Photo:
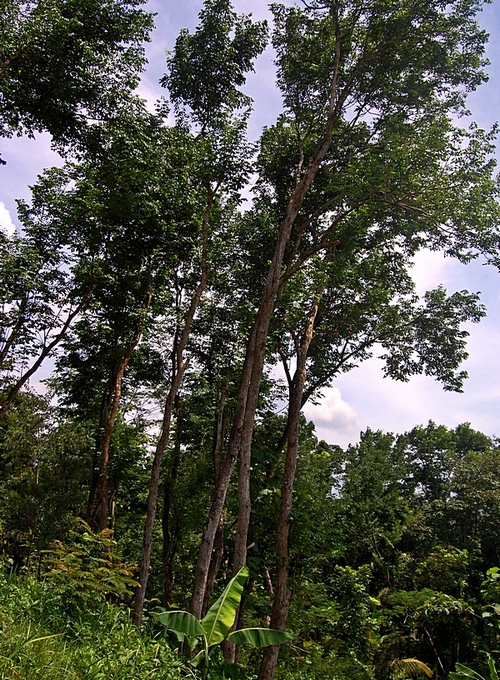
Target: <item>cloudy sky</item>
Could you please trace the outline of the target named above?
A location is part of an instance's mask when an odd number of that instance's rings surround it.
[[[330,389],[325,390],[321,403],[316,406],[308,405],[305,410],[307,416],[315,421],[318,435],[330,442],[345,445],[356,442],[360,432],[367,427],[395,432],[402,432],[431,420],[452,427],[465,421],[485,433],[500,435],[500,281],[498,272],[478,261],[465,266],[434,253],[421,253],[416,260],[413,272],[420,293],[443,283],[449,292],[466,289],[482,292],[482,299],[488,310],[488,316],[479,324],[469,326],[469,358],[464,366],[470,375],[462,394],[447,393],[430,378],[419,376],[404,384],[382,378],[381,362],[375,357],[351,372],[338,378]],[[35,140],[20,138],[0,141],[0,152],[8,162],[7,167],[0,167],[0,225],[11,231],[16,224],[15,198],[30,198],[29,186],[43,168],[61,162],[50,148],[48,135],[41,135]],[[164,52],[173,46],[178,30],[183,27],[195,28],[202,0],[185,0],[181,3],[172,3],[167,0],[150,0],[147,7],[157,13],[155,34],[146,51],[150,64],[139,92],[152,104],[163,93],[157,81],[164,71]],[[490,61],[489,82],[469,98],[469,106],[473,119],[482,127],[489,128],[500,116],[500,2],[485,6],[480,22],[491,35],[488,51]],[[249,77],[246,90],[254,99],[254,112],[250,125],[250,134],[256,140],[263,125],[272,124],[280,108],[280,96],[274,85],[272,54],[268,49],[256,62],[256,73]],[[260,0],[234,0],[236,12],[252,13],[256,19],[269,17],[267,3]]]

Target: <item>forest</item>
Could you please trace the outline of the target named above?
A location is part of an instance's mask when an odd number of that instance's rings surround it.
[[[484,82],[486,33],[478,25],[479,0],[323,0],[271,5],[272,23],[237,14],[228,0],[204,0],[195,30],[182,29],[164,63],[163,96],[153,108],[137,94],[155,18],[142,0],[0,0],[0,137],[49,135],[62,163],[44,170],[18,207],[19,233],[0,233],[0,679],[171,679],[404,680],[416,677],[498,680],[500,619],[500,441],[463,423],[451,429],[431,421],[400,434],[365,430],[358,444],[346,447],[320,440],[301,410],[339,377],[375,354],[383,359],[386,378],[403,381],[422,373],[453,392],[463,390],[468,322],[478,322],[487,313],[477,293],[436,288],[419,295],[410,272],[414,256],[426,249],[467,264],[475,259],[499,267],[500,207],[494,155],[497,129],[483,130],[467,118],[467,96]],[[282,110],[255,143],[247,134],[252,102],[245,90],[246,78],[268,45],[273,49]]]

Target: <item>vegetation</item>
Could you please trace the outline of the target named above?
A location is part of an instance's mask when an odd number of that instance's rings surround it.
[[[0,654],[0,678],[7,680],[22,678],[28,680],[42,679],[53,680],[72,678],[91,680],[117,678],[130,679],[155,678],[163,680],[173,680],[184,677],[183,664],[176,658],[164,641],[145,634],[140,635],[131,622],[129,611],[125,608],[105,602],[94,602],[92,607],[72,600],[64,590],[32,578],[6,578],[2,577],[0,588],[0,629],[1,633]]]
[[[233,644],[247,644],[258,648],[273,645],[279,645],[294,637],[284,632],[266,628],[246,628],[235,630],[231,632],[241,600],[244,585],[249,573],[247,568],[243,567],[231,580],[224,590],[220,597],[201,620],[196,619],[193,615],[186,611],[168,611],[157,614],[159,620],[170,630],[174,631],[181,642],[187,641],[191,650],[195,649],[201,640],[202,648],[190,662],[195,666],[204,663],[203,678],[208,676],[210,655],[214,646],[227,641]]]
[[[0,134],[9,136],[48,131],[65,162],[44,171],[32,189],[31,201],[19,201],[20,234],[0,234],[0,532],[2,587],[0,667],[5,678],[174,678],[178,677],[396,680],[414,677],[495,677],[500,625],[500,450],[497,441],[463,424],[452,430],[430,423],[398,436],[369,430],[348,450],[318,440],[300,410],[340,375],[380,350],[387,376],[401,381],[421,372],[440,381],[446,390],[462,390],[468,322],[478,322],[485,313],[477,293],[436,288],[419,297],[409,272],[414,255],[426,247],[466,263],[475,258],[498,266],[500,211],[493,156],[495,132],[461,127],[468,93],[483,82],[485,34],[478,28],[476,0],[312,0],[299,6],[272,5],[274,49],[282,109],[255,145],[246,138],[251,101],[244,91],[245,79],[270,38],[267,25],[236,14],[227,0],[205,0],[195,32],[181,31],[161,79],[167,98],[152,111],[133,93],[145,61],[141,47],[153,23],[138,0],[0,2]],[[52,364],[44,395],[28,388],[33,374]],[[251,179],[255,185],[251,206],[243,201]],[[203,641],[197,660],[190,637]]]

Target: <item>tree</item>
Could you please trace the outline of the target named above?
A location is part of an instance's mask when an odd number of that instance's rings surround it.
[[[356,285],[357,266],[366,265],[371,282],[375,281],[377,267],[369,269],[381,251],[400,273],[414,253],[425,244],[467,261],[479,248],[494,262],[498,243],[496,189],[491,176],[491,137],[475,130],[459,131],[452,125],[451,113],[463,107],[464,96],[458,85],[472,89],[481,82],[481,55],[484,37],[473,20],[473,3],[466,9],[458,4],[445,14],[440,3],[416,7],[382,6],[375,2],[346,4],[331,2],[313,4],[303,9],[274,6],[278,77],[286,109],[274,127],[264,132],[259,160],[261,203],[268,216],[261,221],[274,226],[267,259],[271,261],[248,343],[236,418],[228,448],[227,469],[239,458],[240,496],[234,570],[245,561],[250,507],[250,443],[271,318],[286,285],[303,271],[314,282],[314,264],[331,257],[330,280],[337,297]],[[457,320],[443,353],[449,359],[441,363],[443,377],[451,386],[460,386],[453,375],[463,349],[458,323],[479,315],[473,298],[460,294],[448,303],[440,290],[427,296],[428,313],[416,310],[400,327],[399,346],[387,353],[388,373],[399,378],[424,370],[440,373],[429,350],[438,334],[432,327],[432,307],[441,308],[441,329],[450,310]],[[215,525],[215,512],[210,533],[208,526],[198,568],[206,560]],[[479,191],[488,214],[472,214]],[[457,180],[462,188],[460,204],[451,197]],[[337,286],[336,277],[347,263],[345,283]],[[420,316],[421,321],[413,338],[408,330]],[[407,277],[398,291],[403,306]],[[422,360],[415,360],[415,345],[422,347]],[[260,678],[271,677],[271,670],[263,670]]]
[[[437,288],[418,298],[409,272],[413,257],[422,248],[435,249],[464,263],[480,255],[498,265],[499,190],[493,176],[493,132],[458,128],[467,92],[481,83],[485,37],[476,24],[477,0],[414,2],[313,0],[302,7],[274,6],[276,64],[284,108],[274,125],[263,131],[257,158],[245,138],[250,100],[240,91],[247,73],[265,43],[266,27],[234,14],[228,0],[208,0],[195,33],[182,31],[163,78],[177,119],[171,127],[136,102],[88,130],[77,162],[47,172],[37,185],[32,206],[25,208],[26,240],[5,241],[3,255],[10,283],[4,296],[6,365],[25,354],[35,362],[61,347],[67,403],[87,379],[92,397],[86,411],[78,399],[70,405],[91,415],[97,432],[95,493],[100,496],[101,524],[107,523],[114,433],[122,427],[121,398],[138,386],[150,388],[143,404],[163,400],[161,428],[151,465],[135,621],[141,620],[152,553],[158,495],[163,480],[164,567],[171,570],[176,549],[175,486],[188,495],[197,479],[204,484],[186,515],[200,517],[213,475],[212,499],[201,541],[189,611],[201,620],[221,562],[237,573],[244,566],[254,534],[250,521],[254,502],[266,524],[264,581],[275,597],[271,626],[282,629],[290,607],[295,533],[292,521],[296,469],[300,469],[304,427],[301,409],[338,375],[375,353],[383,357],[387,376],[403,380],[421,372],[440,380],[446,389],[460,390],[465,376],[459,365],[466,355],[464,322],[478,321],[485,312],[476,293]],[[350,567],[374,571],[363,587],[393,587],[402,540],[412,540],[402,527],[409,514],[430,526],[418,497],[423,494],[441,511],[432,530],[445,536],[440,520],[452,506],[459,517],[464,491],[456,485],[457,503],[448,503],[454,465],[462,482],[477,463],[467,449],[487,446],[480,436],[461,430],[459,443],[445,431],[431,429],[404,442],[378,433],[367,433],[360,447],[348,451],[345,483],[333,513],[342,517],[353,538],[350,553],[337,534],[336,551]],[[286,418],[275,415],[277,389],[270,367],[281,361],[288,386]],[[420,555],[421,565],[455,564],[453,550],[441,545]],[[253,170],[256,176],[255,197],[250,210],[242,210],[242,192]],[[223,524],[235,519],[235,532],[228,531],[235,556],[224,563]],[[278,651],[265,651],[260,680],[272,678]],[[491,536],[495,503],[484,502],[492,484],[477,504],[479,516],[486,511]],[[37,299],[29,316],[23,313],[25,290]],[[158,367],[156,379],[149,381],[142,356]],[[258,584],[261,554],[255,556],[250,584]],[[186,480],[191,459],[197,461],[197,473]],[[36,346],[37,325],[49,339]],[[271,547],[271,517],[276,527],[276,548]],[[26,273],[17,292],[16,270]],[[238,464],[238,489],[230,482]],[[145,472],[135,470],[136,488]],[[192,551],[194,528],[185,544]],[[368,483],[366,470],[378,470]]]
[[[266,26],[263,22],[253,24],[249,18],[236,16],[227,0],[209,0],[199,15],[200,23],[192,37],[186,30],[178,38],[174,52],[167,61],[168,71],[161,82],[169,88],[171,99],[176,109],[180,126],[191,124],[203,156],[203,164],[198,177],[204,196],[199,235],[200,246],[196,259],[199,271],[198,277],[185,305],[183,322],[177,326],[172,347],[172,367],[170,385],[166,396],[160,435],[153,460],[139,576],[140,586],[137,591],[134,606],[134,621],[139,625],[142,618],[150,561],[153,526],[156,510],[161,464],[169,438],[174,405],[189,361],[185,356],[193,322],[209,280],[209,271],[217,224],[217,213],[224,204],[234,208],[239,197],[237,193],[245,183],[249,172],[249,158],[252,150],[245,137],[250,101],[238,88],[244,83],[246,73],[265,46]],[[196,608],[193,612],[197,618],[201,618],[201,611]],[[204,78],[199,78],[199,68],[203,68]]]
[[[164,127],[160,116],[148,114],[139,103],[136,108],[116,116],[108,125],[94,131],[100,137],[99,152],[72,170],[72,178],[75,185],[68,195],[69,203],[66,214],[59,212],[59,219],[69,221],[72,217],[79,222],[82,233],[82,256],[98,255],[101,263],[101,280],[86,319],[106,343],[108,364],[102,367],[101,384],[110,386],[103,396],[99,439],[100,465],[98,490],[98,504],[100,508],[100,529],[106,528],[108,520],[108,493],[107,484],[110,442],[119,407],[125,371],[146,330],[152,334],[153,321],[168,318],[172,299],[168,284],[178,262],[187,257],[191,246],[198,208],[193,209],[195,188],[189,193],[186,186],[188,173],[179,170],[181,152],[184,169],[191,166],[193,146],[181,131]],[[87,334],[87,327],[80,325],[80,333]],[[177,235],[176,231],[182,223],[183,231]]]
[[[269,226],[264,232],[269,270],[260,270],[262,289],[253,326],[249,334],[236,416],[199,556],[192,611],[198,613],[203,591],[207,565],[230,473],[238,457],[240,473],[240,515],[234,569],[238,569],[245,559],[250,508],[248,486],[252,432],[271,319],[286,282],[313,260],[335,247],[337,252],[354,247],[362,258],[383,247],[406,262],[421,246],[439,248],[466,261],[480,248],[493,260],[498,241],[496,191],[491,175],[491,138],[479,131],[462,132],[455,128],[449,115],[462,108],[466,90],[476,87],[483,79],[481,68],[485,37],[474,22],[475,3],[457,4],[445,13],[440,3],[401,7],[400,3],[387,7],[376,2],[345,4],[316,2],[303,9],[274,5],[275,23],[274,45],[277,51],[278,83],[283,94],[284,110],[276,125],[264,132],[259,160],[261,200],[267,214],[257,222]],[[474,215],[479,194],[485,209]]]
[[[138,76],[145,63],[143,42],[147,40],[152,26],[152,15],[140,9],[144,0],[28,0],[1,0],[0,7],[1,20],[0,27],[0,135],[25,134],[32,136],[36,132],[48,130],[55,142],[63,144],[80,139],[89,121],[106,119],[122,106],[138,83]]]
[[[61,422],[46,396],[40,396],[28,391],[18,393],[11,408],[0,425],[0,460],[1,466],[0,485],[2,496],[0,511],[0,521],[2,538],[2,549],[12,560],[13,568],[16,572],[21,566],[29,567],[35,551],[47,549],[53,539],[65,539],[74,518],[82,513],[92,444],[88,427],[84,424],[70,421]]]
[[[23,204],[19,207],[25,233],[22,237],[0,234],[0,257],[3,267],[3,276],[0,285],[0,370],[2,374],[2,392],[0,396],[0,422],[4,417],[19,392],[49,356],[53,355],[71,326],[87,306],[95,289],[94,280],[77,281],[70,271],[75,265],[73,254],[65,249],[66,242],[59,232],[51,232],[45,229],[45,225],[32,221],[27,206]],[[46,173],[45,180],[47,184],[53,183],[57,171]],[[35,205],[37,200],[35,189]]]

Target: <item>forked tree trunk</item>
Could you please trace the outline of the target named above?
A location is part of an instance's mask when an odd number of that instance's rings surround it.
[[[299,448],[299,430],[302,401],[306,378],[306,361],[313,334],[314,325],[318,309],[318,302],[315,302],[310,311],[302,341],[297,353],[297,366],[290,389],[290,397],[287,428],[288,435],[283,476],[281,487],[281,497],[276,536],[277,568],[273,603],[270,624],[270,628],[284,630],[288,616],[291,598],[291,591],[289,585],[289,539],[293,492]],[[265,648],[259,674],[259,680],[272,680],[279,653],[279,646],[270,646]]]
[[[274,254],[262,294],[261,300],[249,338],[240,383],[237,409],[232,429],[226,457],[221,466],[221,471],[217,481],[212,503],[203,533],[196,569],[190,612],[199,618],[202,611],[210,561],[216,533],[224,505],[231,476],[238,456],[242,471],[239,486],[240,503],[233,568],[235,572],[245,564],[247,555],[247,542],[250,514],[249,477],[252,436],[264,363],[267,338],[271,319],[282,282],[281,276],[286,246],[289,242],[293,226],[306,196],[331,145],[333,125],[337,115],[335,104],[336,83],[332,82],[330,111],[324,137],[317,151],[302,175],[302,166],[297,167],[297,181],[288,203],[284,218],[278,231]]]
[[[281,277],[286,248],[290,240],[292,229],[305,199],[332,144],[334,125],[340,114],[347,92],[338,97],[338,81],[340,58],[340,41],[337,42],[328,102],[328,114],[323,137],[306,168],[303,167],[303,154],[302,149],[296,171],[296,183],[289,200],[276,239],[275,249],[257,313],[248,341],[238,396],[238,404],[227,452],[216,486],[212,503],[203,533],[195,574],[190,610],[195,616],[200,617],[204,601],[209,565],[215,537],[224,505],[231,476],[238,455],[245,470],[249,470],[249,464],[255,415],[265,357],[265,351],[270,322],[283,281]],[[240,488],[243,498],[242,519],[238,523],[238,535],[236,539],[234,570],[246,563],[249,511],[248,502],[247,483],[242,480]]]

